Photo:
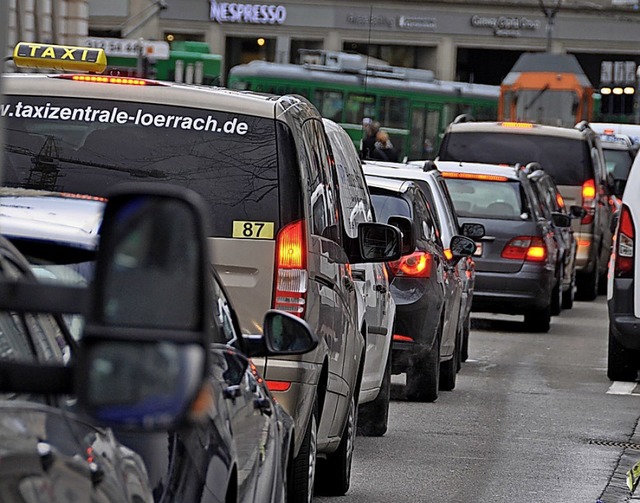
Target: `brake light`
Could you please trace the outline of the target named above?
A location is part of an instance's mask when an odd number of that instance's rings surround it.
[[[266,380],[265,382],[269,390],[273,392],[281,392],[288,391],[291,386],[291,382],[287,381],[280,381]]]
[[[82,74],[75,75],[74,73],[69,75],[58,75],[53,77],[65,80],[70,80],[84,82],[108,84],[128,85],[139,86],[161,86],[166,84],[157,81],[144,79],[118,76],[110,76]]]
[[[629,278],[633,278],[634,260],[634,251],[635,229],[629,208],[625,205],[621,210],[619,226],[616,238],[615,259],[615,277]]]
[[[308,284],[308,277],[306,267],[306,237],[304,224],[302,219],[291,223],[281,229],[277,235],[276,246],[275,291],[273,308],[289,312],[301,318],[304,314]]]
[[[583,218],[581,222],[583,224],[589,224],[593,222],[595,213],[595,204],[596,188],[594,179],[588,179],[583,183],[581,192],[582,196],[582,207],[586,210],[587,214]]]
[[[418,251],[406,256],[401,257],[399,260],[390,262],[388,264],[391,271],[395,276],[400,276],[422,278],[429,278],[430,276],[432,265],[432,255],[426,252]]]
[[[414,339],[411,337],[403,335],[398,334],[394,334],[393,337],[393,341],[402,342],[414,342]]]
[[[509,241],[502,251],[501,257],[507,259],[534,262],[542,262],[546,260],[547,256],[547,249],[545,244],[541,237],[522,236],[518,236]]]
[[[458,172],[448,172],[442,171],[441,174],[444,178],[457,179],[473,180],[486,181],[501,182],[505,182],[509,181],[509,178],[505,176],[470,173]]]
[[[500,124],[503,127],[520,128],[524,129],[528,129],[533,128],[533,124],[529,123],[513,122],[504,122]]]

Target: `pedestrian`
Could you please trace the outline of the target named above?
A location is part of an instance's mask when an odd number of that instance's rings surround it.
[[[376,140],[374,144],[374,149],[370,157],[372,159],[393,162],[398,162],[398,152],[390,141],[388,133],[384,131],[378,131],[376,135]]]
[[[379,131],[380,127],[380,123],[369,118],[365,118],[363,121],[363,139],[361,143],[361,159],[372,159],[372,154],[375,148],[375,144],[377,140],[376,136]]]

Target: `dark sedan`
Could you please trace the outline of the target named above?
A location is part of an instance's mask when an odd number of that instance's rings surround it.
[[[550,327],[551,316],[554,311],[553,302],[559,302],[563,281],[563,256],[555,235],[560,227],[568,227],[571,223],[568,215],[553,212],[546,218],[541,209],[542,202],[537,196],[528,177],[531,172],[519,166],[514,167],[473,163],[446,162],[440,161],[438,165],[445,179],[461,222],[479,222],[485,226],[485,235],[480,239],[475,257],[476,267],[476,280],[472,307],[474,311],[524,315],[525,324],[531,331],[547,332]]]

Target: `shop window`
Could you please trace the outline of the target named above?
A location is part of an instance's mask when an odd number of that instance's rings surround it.
[[[316,90],[314,97],[314,102],[321,113],[322,116],[337,122],[342,122],[342,113],[344,106],[344,100],[343,93],[338,91]]]

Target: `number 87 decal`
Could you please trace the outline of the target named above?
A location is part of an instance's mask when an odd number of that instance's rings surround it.
[[[274,222],[243,221],[236,221],[233,221],[232,238],[259,239],[273,239],[274,235]]]

